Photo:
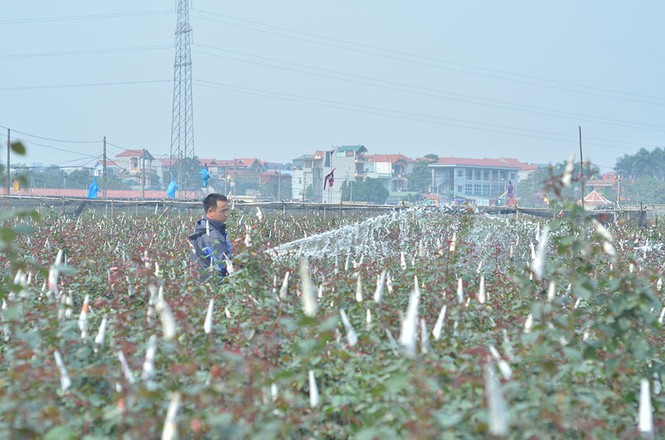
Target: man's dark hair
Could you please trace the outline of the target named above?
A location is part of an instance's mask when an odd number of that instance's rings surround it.
[[[219,201],[228,202],[227,197],[221,194],[215,193],[211,193],[204,198],[203,201],[204,212],[207,213],[208,209],[213,208],[213,209],[217,207],[217,202]]]

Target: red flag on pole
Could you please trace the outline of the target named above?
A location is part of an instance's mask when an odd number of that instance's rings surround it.
[[[324,184],[323,188],[325,191],[326,187],[327,186],[328,186],[332,188],[334,181],[334,172],[336,168],[333,168],[331,172],[324,177]]]

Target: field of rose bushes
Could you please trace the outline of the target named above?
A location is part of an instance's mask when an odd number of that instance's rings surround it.
[[[112,218],[91,211],[76,219],[44,208],[39,213],[4,211],[0,239],[3,306],[0,321],[0,438],[73,438],[351,438],[629,438],[661,435],[665,427],[665,397],[661,386],[664,356],[662,273],[665,261],[664,226],[601,225],[579,210],[568,217],[545,222],[526,218],[492,217],[472,212],[412,209],[370,217],[277,214],[234,210],[227,221],[236,252],[234,273],[219,287],[200,284],[187,268],[187,238],[196,214],[120,215]]]

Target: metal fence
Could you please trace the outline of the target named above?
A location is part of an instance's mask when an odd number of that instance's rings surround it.
[[[122,213],[148,215],[153,214],[157,215],[166,211],[173,212],[188,212],[203,211],[202,200],[143,199],[92,199],[72,197],[42,197],[20,196],[5,196],[0,198],[2,205],[14,209],[33,209],[39,211],[46,209],[57,211],[65,215],[76,217],[87,211],[92,210],[112,216]],[[330,204],[319,204],[292,202],[244,202],[231,199],[232,209],[243,212],[280,212],[284,214],[301,214],[316,213],[324,216],[331,215],[343,215],[351,213],[379,213],[408,207],[404,205],[374,205],[354,203]]]

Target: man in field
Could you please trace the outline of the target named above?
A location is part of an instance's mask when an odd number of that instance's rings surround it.
[[[231,259],[233,255],[230,243],[227,236],[225,222],[227,218],[229,206],[227,198],[222,194],[211,193],[203,199],[204,218],[197,221],[193,234],[189,236],[189,240],[191,248],[190,260],[195,263],[202,279],[206,281],[220,281],[232,271]]]
[[[508,205],[511,207],[515,206],[516,202],[515,198],[514,197],[514,188],[511,181],[509,181],[508,184],[507,191]]]

